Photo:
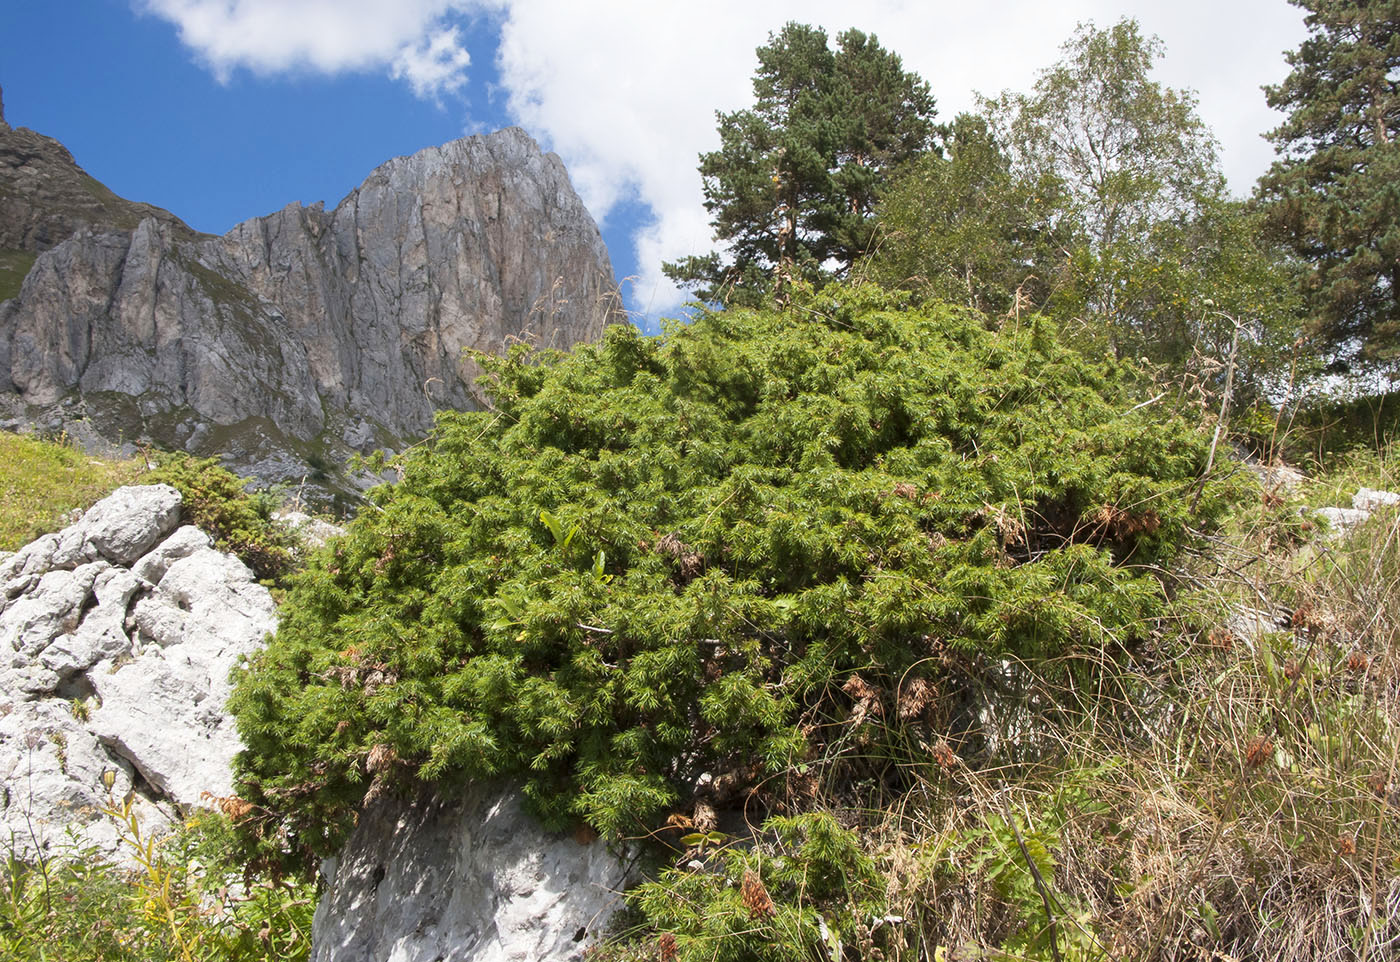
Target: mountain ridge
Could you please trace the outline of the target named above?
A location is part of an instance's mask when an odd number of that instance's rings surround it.
[[[177,227],[192,237],[199,234],[170,212],[151,204],[127,200],[112,192],[84,170],[61,142],[26,127],[12,128],[4,118],[3,90],[0,88],[0,250],[25,250],[36,254],[56,246],[83,226],[132,229],[148,216]]]
[[[470,350],[498,352],[517,339],[562,348],[597,337],[606,323],[624,319],[606,248],[557,155],[547,154],[518,126],[385,160],[334,207],[295,204],[239,223],[223,236],[198,234],[173,215],[152,207],[130,228],[121,220],[137,208],[119,198],[110,217],[52,217],[64,198],[44,193],[43,185],[84,173],[58,141],[5,127],[0,139],[0,234],[34,259],[16,296],[0,303],[0,414],[9,428],[66,431],[88,443],[127,445],[137,440],[222,458],[234,469],[269,483],[310,480],[333,492],[359,486],[339,465],[356,452],[402,447],[431,430],[434,410],[476,406]],[[4,187],[23,181],[35,186],[25,194]],[[16,224],[50,223],[46,232]],[[42,153],[24,147],[44,140]]]

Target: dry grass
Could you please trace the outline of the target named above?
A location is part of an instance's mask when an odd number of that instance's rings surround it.
[[[883,956],[891,960],[1039,959],[1044,960],[1376,960],[1400,958],[1400,538],[1400,510],[1386,509],[1344,538],[1322,541],[1295,509],[1298,502],[1347,504],[1357,484],[1396,488],[1385,455],[1293,492],[1260,491],[1260,504],[1175,574],[1176,613],[1148,646],[1119,656],[1084,655],[1094,663],[1070,689],[1056,666],[1016,666],[1020,703],[979,719],[1003,729],[979,744],[1001,747],[951,755],[931,743],[890,762],[911,774],[912,790],[855,803],[849,794],[828,799],[863,825],[869,851],[880,854],[888,880],[889,911],[906,921]]]

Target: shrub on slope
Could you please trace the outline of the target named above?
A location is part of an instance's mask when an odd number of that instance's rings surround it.
[[[915,689],[923,711],[940,698],[944,665],[971,657],[1057,659],[1142,636],[1163,598],[1150,567],[1169,558],[1186,533],[1191,490],[1206,461],[1206,439],[1153,405],[1139,406],[1125,387],[1127,370],[1062,349],[1047,322],[996,333],[974,316],[943,307],[910,308],[863,289],[827,292],[785,312],[716,312],[650,340],[623,326],[575,353],[484,358],[494,410],[442,415],[433,438],[405,456],[400,483],[378,489],[346,538],[293,584],[278,637],[243,677],[233,702],[247,747],[240,766],[244,795],[312,852],[334,848],[362,798],[407,778],[444,781],[506,773],[521,779],[535,811],[556,824],[580,817],[610,836],[638,830],[687,797],[701,771],[743,785],[801,762],[837,721],[859,713],[903,717]],[[1208,518],[1219,506],[1210,495],[1196,509]]]

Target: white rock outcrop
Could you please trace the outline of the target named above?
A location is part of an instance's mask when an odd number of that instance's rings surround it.
[[[427,790],[411,801],[384,796],[362,809],[355,832],[329,872],[331,881],[318,906],[313,927],[312,962],[566,962],[581,959],[622,903],[621,893],[631,879],[633,862],[598,842],[547,833],[521,809],[518,790],[474,784],[449,800]]]
[[[0,563],[0,823],[21,851],[51,850],[71,833],[78,843],[112,853],[118,847],[115,825],[99,811],[108,800],[101,773],[115,771],[112,798],[136,794],[138,814],[148,829],[157,830],[181,812],[232,792],[230,764],[241,743],[225,709],[231,668],[262,646],[278,621],[272,597],[240,560],[214,549],[209,537],[194,527],[177,527],[181,495],[168,485],[120,488],[59,533],[42,537]]]
[[[1353,496],[1353,509],[1368,512],[1373,512],[1379,508],[1400,505],[1400,493],[1361,487]]]
[[[331,540],[345,534],[344,528],[297,510],[281,510],[273,514],[273,519],[285,529],[291,532],[299,543],[297,553],[302,554],[320,548]]]
[[[1353,495],[1351,508],[1332,506],[1316,509],[1315,513],[1327,521],[1329,529],[1325,540],[1335,540],[1345,537],[1350,531],[1366,521],[1377,510],[1400,505],[1400,493],[1362,487]]]

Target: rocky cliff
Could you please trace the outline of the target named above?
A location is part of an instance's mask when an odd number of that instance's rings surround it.
[[[109,220],[44,220],[40,210],[56,195],[42,186],[18,194],[11,183],[54,183],[65,163],[82,175],[60,146],[29,131],[4,129],[0,131],[0,235],[40,250],[41,241],[71,228],[70,235],[37,255],[16,297],[0,304],[0,411],[13,427],[35,426],[118,442],[142,439],[203,455],[221,455],[235,470],[270,481],[320,480],[332,488],[347,482],[337,471],[351,452],[397,447],[430,429],[434,409],[472,406],[475,369],[464,349],[499,351],[517,339],[561,348],[596,337],[608,321],[622,319],[610,262],[596,226],[574,192],[561,162],[517,128],[465,139],[387,162],[332,210],[297,205],[240,224],[223,237],[201,236],[154,208],[129,230]],[[15,144],[43,140],[63,153],[25,154]]]

